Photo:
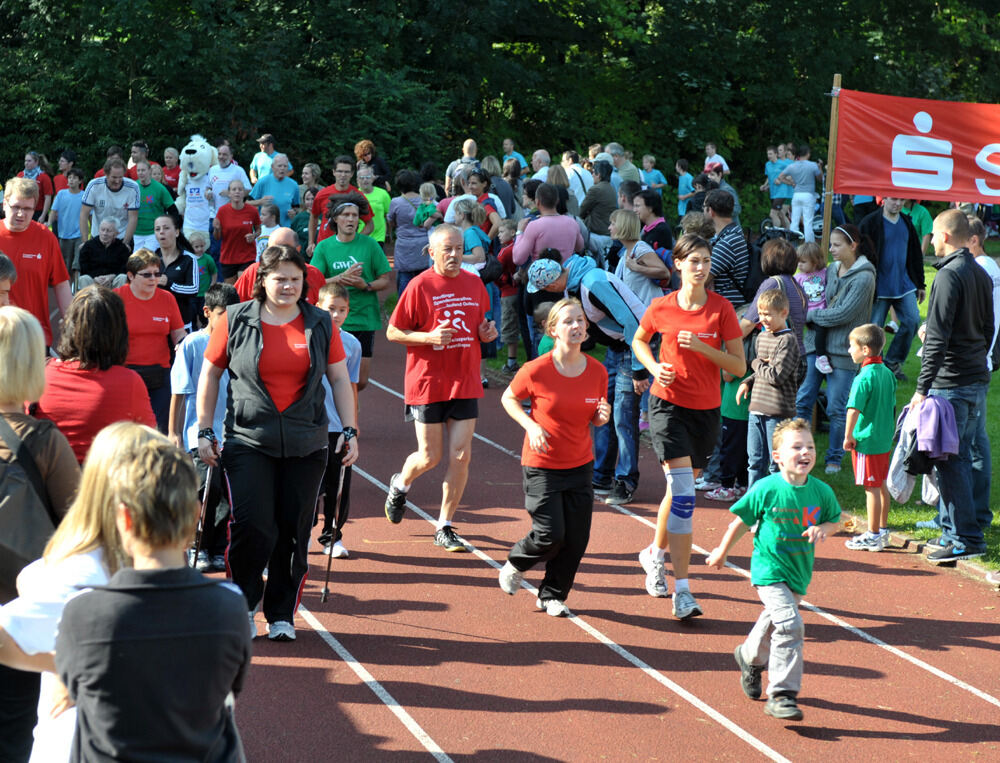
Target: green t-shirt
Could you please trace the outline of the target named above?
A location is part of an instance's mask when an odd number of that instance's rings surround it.
[[[882,363],[865,363],[853,381],[846,407],[858,410],[859,416],[854,432],[857,452],[870,455],[884,454],[892,451],[895,431],[895,405],[896,379],[892,372]]]
[[[722,381],[721,394],[721,404],[720,415],[725,418],[742,421],[748,421],[750,401],[749,394],[738,403],[736,401],[736,394],[740,385],[753,371],[748,365],[747,370],[743,377],[729,382]]]
[[[148,186],[139,185],[140,191],[140,202],[137,225],[135,231],[135,235],[146,236],[153,235],[155,219],[165,213],[168,208],[174,204],[174,200],[165,186],[155,180],[151,180]]]
[[[802,487],[789,484],[779,472],[760,480],[729,509],[748,526],[759,523],[754,539],[754,548],[751,560],[751,583],[756,586],[784,583],[796,593],[804,596],[812,575],[814,556],[814,545],[801,535],[808,526],[840,520],[841,508],[831,487],[810,475]]]
[[[904,206],[901,211],[905,214],[909,215],[919,237],[922,241],[925,235],[932,234],[933,220],[928,210],[922,205],[915,202],[912,209],[908,209]]]
[[[198,297],[204,297],[211,284],[212,277],[216,275],[218,270],[215,261],[209,253],[205,252],[198,258],[199,276],[199,284]]]
[[[554,347],[554,339],[549,334],[544,333],[539,342],[538,351],[537,350],[539,356],[543,355],[551,351]]]
[[[365,195],[371,207],[373,218],[373,229],[370,235],[372,239],[381,243],[385,242],[386,236],[386,216],[388,212],[391,200],[389,193],[383,189],[375,186],[372,191]]]
[[[340,242],[335,235],[327,238],[317,244],[310,264],[319,269],[327,279],[338,275],[357,263],[362,264],[362,277],[368,283],[392,270],[381,247],[372,238],[358,233],[351,242]],[[378,331],[382,326],[377,293],[348,286],[350,312],[342,328],[347,331]]]

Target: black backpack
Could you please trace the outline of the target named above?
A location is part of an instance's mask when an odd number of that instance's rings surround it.
[[[58,522],[52,511],[48,494],[34,459],[21,439],[14,431],[4,417],[0,414],[0,436],[13,455],[8,461],[0,460],[0,546],[1,552],[24,562],[16,566],[22,567],[40,557]],[[53,426],[51,421],[41,420],[35,434],[44,434]],[[12,585],[14,581],[4,581]]]
[[[765,234],[755,241],[747,241],[749,261],[748,274],[746,279],[739,289],[747,303],[753,301],[760,286],[766,278],[762,270],[761,255],[763,244],[772,237]]]

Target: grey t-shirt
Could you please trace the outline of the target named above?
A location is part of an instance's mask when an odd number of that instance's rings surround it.
[[[811,193],[815,194],[815,180],[821,176],[821,170],[816,162],[809,160],[797,160],[785,168],[782,174],[784,174],[792,178],[794,182],[794,193]]]

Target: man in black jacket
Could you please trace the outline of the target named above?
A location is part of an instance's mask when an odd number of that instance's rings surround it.
[[[989,375],[987,360],[993,337],[992,281],[968,249],[970,231],[968,219],[960,210],[947,210],[934,219],[932,239],[936,256],[940,258],[930,296],[921,368],[911,406],[923,406],[927,395],[945,398],[952,404],[959,441],[959,454],[936,464],[940,494],[939,515],[943,535],[932,544],[938,547],[926,557],[935,564],[982,556],[986,548],[983,532],[977,521],[972,482],[972,447],[980,417],[984,414]]]
[[[864,218],[859,225],[861,232],[872,240],[876,255],[873,262],[877,269],[876,292],[871,321],[880,327],[884,326],[890,307],[894,307],[899,327],[884,357],[884,364],[902,381],[906,378],[900,370],[907,357],[920,320],[918,305],[925,297],[925,280],[923,270],[923,257],[920,238],[908,216],[900,214],[904,199],[885,197],[882,208]]]

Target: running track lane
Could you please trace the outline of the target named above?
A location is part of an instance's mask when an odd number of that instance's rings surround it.
[[[255,641],[255,660],[237,710],[250,760],[510,759],[527,760],[723,760],[911,757],[946,754],[987,759],[1000,757],[1000,634],[994,592],[949,571],[936,570],[909,553],[851,554],[839,535],[820,547],[808,600],[826,613],[899,650],[896,654],[807,609],[802,723],[786,725],[762,715],[763,704],[743,697],[731,653],[761,610],[753,590],[738,570],[709,571],[694,554],[692,584],[707,616],[685,625],[670,616],[670,602],[646,596],[635,554],[648,540],[663,482],[650,451],[643,450],[639,490],[628,514],[597,505],[591,542],[569,602],[577,621],[557,620],[537,611],[527,590],[509,598],[496,587],[496,568],[473,554],[448,554],[431,545],[433,526],[409,509],[401,526],[391,526],[382,514],[383,484],[415,444],[412,427],[401,422],[401,401],[375,384],[362,393],[362,458],[354,477],[351,519],[344,534],[352,558],[334,561],[330,600],[320,605],[324,557],[314,552],[295,645]],[[511,455],[477,439],[473,449],[472,476],[455,523],[461,535],[498,565],[530,525],[523,511],[519,464]],[[510,453],[519,451],[521,437],[499,406],[499,390],[489,390],[482,404],[478,433]],[[714,545],[730,519],[724,507],[699,502],[694,541],[705,549]],[[401,389],[403,354],[379,340],[371,377],[388,390]],[[417,482],[408,498],[436,518],[442,466]],[[751,545],[746,537],[730,561],[747,570]],[[537,584],[542,574],[534,569],[526,581]]]

